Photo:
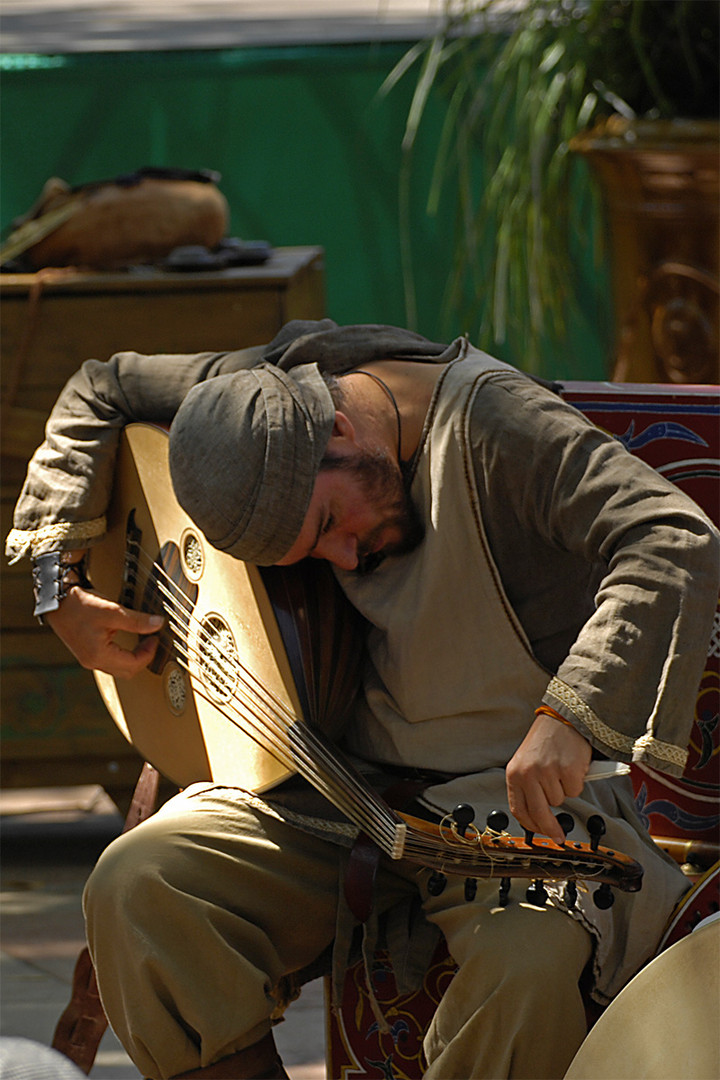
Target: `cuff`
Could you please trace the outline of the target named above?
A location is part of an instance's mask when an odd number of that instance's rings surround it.
[[[553,677],[548,685],[543,701],[571,722],[600,750],[614,759],[648,765],[670,775],[681,776],[688,758],[687,748],[664,742],[645,732],[642,736],[636,738],[613,729],[601,720],[590,706],[583,701],[573,688],[557,677]]]
[[[30,557],[36,559],[42,555],[61,550],[72,550],[86,547],[91,542],[103,536],[106,531],[106,520],[104,516],[80,523],[60,522],[30,530],[12,529],[6,539],[6,554],[12,564],[24,557]]]

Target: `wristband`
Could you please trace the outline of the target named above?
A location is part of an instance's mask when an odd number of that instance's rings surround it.
[[[38,556],[34,561],[32,572],[35,604],[33,613],[43,624],[43,616],[52,611],[57,610],[72,586],[76,585],[89,591],[93,587],[87,575],[87,553],[81,559],[74,563],[67,562],[67,553],[55,551]]]
[[[535,710],[535,716],[542,715],[548,715],[566,725],[574,728],[573,724],[549,706],[542,705]]]

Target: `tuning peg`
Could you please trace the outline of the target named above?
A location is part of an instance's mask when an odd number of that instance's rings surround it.
[[[464,836],[467,829],[474,819],[475,815],[473,807],[465,802],[457,805],[452,812],[452,817],[459,833]]]
[[[428,892],[433,896],[439,896],[444,890],[447,883],[447,879],[445,875],[438,871],[433,871],[427,883]]]
[[[557,814],[557,821],[566,837],[573,829],[575,824],[573,816],[566,811],[562,811]]]
[[[590,836],[590,845],[592,851],[597,851],[601,837],[606,833],[606,827],[604,819],[599,815],[591,815],[587,821],[587,829]]]
[[[503,811],[496,810],[489,813],[486,821],[487,827],[491,832],[502,833],[508,828],[509,820],[508,814]]]
[[[593,901],[596,907],[602,910],[607,910],[614,904],[615,898],[611,887],[608,883],[604,883],[593,893]]]
[[[538,879],[533,881],[526,891],[526,898],[529,903],[538,906],[543,906],[548,898],[548,894],[541,880]]]
[[[511,879],[508,877],[501,878],[499,893],[499,897],[498,902],[500,907],[506,907],[509,901],[509,893],[511,885]]]
[[[568,909],[574,909],[576,905],[578,893],[576,884],[574,880],[568,880],[565,885],[563,897],[565,903]]]
[[[466,901],[470,902],[474,900],[477,892],[477,881],[473,878],[466,878],[464,886],[464,897]]]

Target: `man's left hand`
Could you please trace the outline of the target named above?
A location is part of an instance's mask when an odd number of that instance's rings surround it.
[[[524,829],[547,836],[559,843],[564,842],[564,835],[551,809],[562,804],[566,798],[580,796],[591,759],[591,747],[587,740],[572,727],[546,714],[539,714],[522,743],[507,766],[506,777],[510,811]]]

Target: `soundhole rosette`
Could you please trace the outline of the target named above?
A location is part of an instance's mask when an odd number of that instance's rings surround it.
[[[197,667],[209,697],[218,704],[226,704],[232,700],[236,689],[238,678],[238,652],[232,632],[226,621],[219,614],[208,614],[201,620],[197,642]]]
[[[163,686],[166,703],[173,714],[178,716],[182,714],[185,710],[190,692],[186,673],[177,663],[169,662],[163,670]]]
[[[186,530],[181,537],[180,547],[181,559],[184,572],[191,581],[198,581],[202,576],[205,564],[203,545],[201,540],[197,533],[191,530]]]

